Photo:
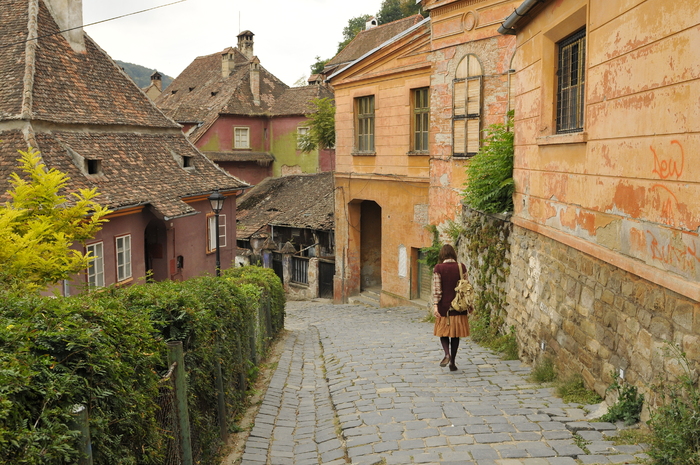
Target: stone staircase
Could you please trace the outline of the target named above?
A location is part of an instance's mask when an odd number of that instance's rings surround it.
[[[381,288],[370,288],[364,290],[358,295],[353,296],[348,298],[348,303],[353,304],[360,304],[376,308],[380,308],[380,296]]]

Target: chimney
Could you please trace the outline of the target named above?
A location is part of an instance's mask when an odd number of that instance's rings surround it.
[[[162,75],[156,70],[150,77],[151,81],[151,85],[153,85],[159,90],[157,91],[162,91]]]
[[[250,68],[250,87],[252,95],[253,95],[254,103],[256,106],[260,105],[260,62],[257,57],[253,57],[249,64]]]
[[[44,1],[61,31],[69,30],[62,34],[75,52],[86,52],[83,29],[83,21],[82,0],[44,0]]]
[[[234,54],[234,50],[230,47],[222,52],[222,77],[227,78],[231,74],[235,67]]]
[[[366,26],[365,30],[368,30],[373,28],[377,26],[378,24],[376,18],[372,17],[366,22]]]
[[[254,44],[253,37],[254,35],[251,31],[247,30],[242,32],[238,36],[238,50],[250,60],[254,57],[254,50],[253,48]]]

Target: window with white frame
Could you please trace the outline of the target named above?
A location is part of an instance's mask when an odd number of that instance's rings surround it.
[[[132,277],[131,260],[131,235],[124,235],[116,238],[116,248],[117,270],[117,281],[123,281]]]
[[[212,252],[216,251],[216,237],[215,233],[216,229],[216,216],[211,214],[208,218],[208,223],[207,232],[208,242],[207,251]],[[221,248],[226,247],[226,215],[220,214],[219,217],[219,245]]]
[[[103,245],[102,241],[97,243],[86,245],[86,252],[91,258],[90,264],[87,270],[87,281],[90,288],[104,287],[104,262]]]
[[[234,127],[234,149],[246,149],[250,148],[250,144],[249,133],[250,131],[248,127]]]
[[[298,128],[297,129],[297,149],[301,149],[301,139],[309,134],[309,127],[300,127]]]

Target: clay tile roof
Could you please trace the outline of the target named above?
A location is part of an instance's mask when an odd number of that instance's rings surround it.
[[[325,86],[321,85],[309,85],[301,87],[293,87],[286,90],[282,96],[278,98],[271,110],[271,114],[276,116],[295,115],[305,115],[310,113],[314,110],[310,103],[313,99],[322,98],[328,98],[333,99],[334,95],[332,91]]]
[[[334,57],[326,63],[324,70],[324,74],[328,75],[342,68],[346,65],[361,57],[366,53],[376,48],[388,40],[407,29],[423,20],[422,16],[417,14],[398,20],[389,23],[383,24],[367,30],[363,30]]]
[[[183,135],[179,125],[165,116],[114,62],[85,35],[86,52],[75,52],[61,34],[53,34],[59,30],[44,1],[29,0],[0,0],[0,44],[10,44],[34,28],[39,41],[19,44],[0,49],[0,75],[5,80],[0,88],[0,123],[16,120],[0,129],[0,192],[6,192],[9,186],[7,173],[17,171],[18,150],[26,150],[30,146],[39,149],[46,165],[66,173],[71,178],[66,193],[95,186],[101,195],[97,201],[113,209],[134,205],[149,205],[165,217],[174,217],[195,212],[184,200],[219,189],[228,193],[249,185],[226,173],[201,154]],[[99,160],[100,172],[92,175],[86,172],[86,160]],[[194,167],[182,168],[185,158]],[[46,122],[61,124],[47,128]]]
[[[275,158],[273,154],[266,152],[240,151],[227,151],[223,152],[207,151],[203,151],[202,153],[211,160],[215,162],[247,161],[254,161],[266,165],[273,162]]]
[[[249,191],[237,204],[237,238],[248,239],[260,230],[268,225],[282,226],[325,231],[332,231],[334,227],[334,188],[333,175],[330,171],[326,173],[286,176],[279,178],[267,178]]]
[[[236,47],[230,47],[222,52],[196,58],[163,92],[154,102],[164,113],[180,123],[201,123],[201,126],[190,134],[191,141],[196,141],[214,122],[220,114],[243,115],[252,116],[269,114],[276,102],[289,87],[260,65],[260,105],[255,105],[250,86],[250,61]],[[222,76],[222,55],[233,53],[235,66],[227,78]]]
[[[43,1],[38,2],[38,10],[30,9],[31,2],[27,0],[0,0],[0,43],[14,45],[0,49],[0,76],[4,76],[0,92],[0,117],[6,119],[29,118],[65,124],[114,124],[156,127],[178,127],[175,123],[164,116],[122,70],[85,34],[86,53],[75,53],[59,31],[58,27]],[[32,24],[36,24],[39,40],[27,43],[17,39],[25,38]]]

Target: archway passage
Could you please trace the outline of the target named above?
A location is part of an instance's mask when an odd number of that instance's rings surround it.
[[[376,288],[381,288],[382,282],[381,278],[382,230],[382,209],[375,201],[363,201],[361,205],[360,228],[360,260],[361,290]]]
[[[167,235],[165,222],[157,219],[153,219],[149,223],[145,230],[144,251],[145,251],[146,271],[150,275],[150,279],[157,281],[163,281],[169,279],[167,252]]]

